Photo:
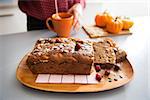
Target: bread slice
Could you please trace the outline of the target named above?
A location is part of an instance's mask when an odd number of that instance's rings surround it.
[[[94,64],[97,65],[97,64],[101,65],[101,67],[105,69],[109,69],[112,68],[112,67],[117,65],[117,63],[119,63],[125,60],[127,55],[126,52],[121,49],[119,49],[116,45],[116,44],[113,40],[108,38],[106,38],[102,39],[102,40],[98,42],[94,42],[93,44],[94,52]]]
[[[116,55],[113,48],[114,48],[114,44],[113,46],[112,43],[111,43],[106,40],[101,40],[103,41],[95,42],[93,43],[94,53],[94,64],[100,64],[100,65],[105,67],[103,68],[109,68],[113,67],[114,64],[116,64]]]
[[[116,63],[118,63],[122,62],[126,59],[127,55],[127,53],[123,50],[119,48],[114,48],[114,49],[116,56]]]

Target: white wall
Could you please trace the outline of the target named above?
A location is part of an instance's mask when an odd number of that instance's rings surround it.
[[[0,17],[0,36],[1,34],[5,34],[14,33],[23,32],[27,31],[26,28],[26,15],[20,11],[18,7],[14,7],[10,8],[0,9],[0,15],[14,14],[13,15],[13,16]]]
[[[16,6],[17,5],[17,1],[19,0],[0,0],[0,7],[5,7],[12,6]]]

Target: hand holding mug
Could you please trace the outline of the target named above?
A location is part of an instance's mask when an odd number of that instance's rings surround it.
[[[76,4],[69,9],[68,12],[69,13],[73,14],[74,16],[74,20],[73,27],[77,29],[79,29],[81,23],[80,20],[81,15],[82,17],[83,9],[80,3],[78,3]]]

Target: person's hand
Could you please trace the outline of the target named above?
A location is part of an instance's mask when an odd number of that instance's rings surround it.
[[[83,9],[80,3],[78,3],[76,4],[69,9],[68,12],[69,13],[73,14],[74,16],[74,22],[73,25],[75,29],[76,27],[77,31],[80,27],[81,22],[80,24],[80,18],[82,15]]]

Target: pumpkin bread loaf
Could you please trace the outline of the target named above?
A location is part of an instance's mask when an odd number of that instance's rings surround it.
[[[31,71],[35,74],[43,73],[62,74],[90,74],[91,68],[93,61],[93,55],[94,57],[92,42],[86,41],[81,40],[72,38],[47,38],[43,39],[40,39],[37,41],[33,50],[29,55],[27,59],[27,64]]]
[[[35,74],[43,73],[62,74],[90,74],[91,70],[91,66],[94,64],[95,65],[99,65],[104,69],[111,69],[112,67],[117,65],[117,63],[119,63],[125,60],[127,55],[126,52],[117,47],[115,42],[112,39],[108,38],[101,39],[100,41],[96,42],[85,41],[77,39],[71,38],[43,38],[45,39],[40,39],[37,41],[33,50],[29,55],[27,59],[27,64],[31,71]]]

